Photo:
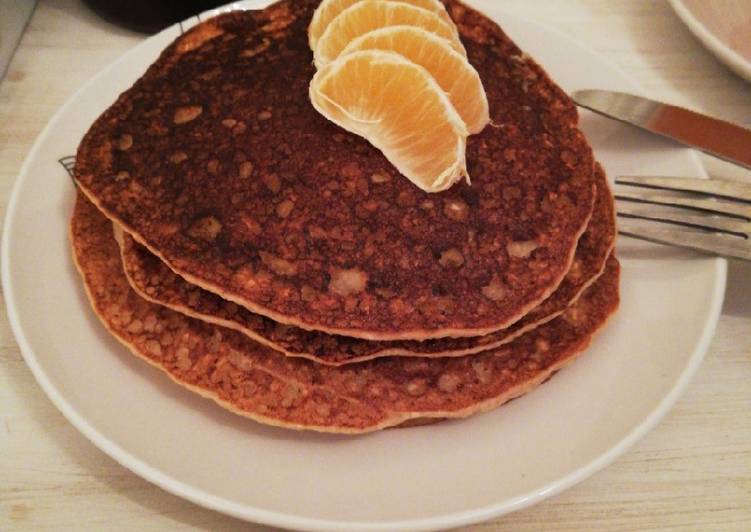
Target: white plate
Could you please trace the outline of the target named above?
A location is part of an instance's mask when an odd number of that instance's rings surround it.
[[[87,84],[57,113],[34,146],[22,170],[9,205],[2,250],[2,278],[11,324],[28,365],[54,404],[92,442],[124,466],[169,491],[197,503],[245,519],[286,527],[334,530],[386,530],[449,527],[483,520],[533,504],[570,486],[608,464],[654,426],[676,400],[701,361],[717,321],[724,292],[725,262],[651,245],[619,242],[623,269],[622,308],[581,359],[534,392],[495,411],[464,420],[405,430],[391,430],[361,437],[337,437],[268,428],[236,416],[174,385],[166,376],[137,359],[111,338],[91,312],[68,249],[67,226],[74,196],[72,184],[57,160],[73,153],[88,125],[142,72],[179,30],[174,27],[142,43]],[[636,84],[601,58],[552,31],[498,10],[490,0],[472,2],[499,21],[520,45],[544,64],[565,89],[596,88],[638,91]],[[702,171],[692,153],[663,140],[592,115],[583,116],[584,127],[610,173],[701,175]]]
[[[720,60],[739,75],[751,82],[751,0],[723,0],[719,1],[695,0],[670,0],[671,5],[678,16],[695,36]]]

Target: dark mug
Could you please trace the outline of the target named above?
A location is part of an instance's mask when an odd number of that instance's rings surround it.
[[[206,10],[228,3],[228,0],[83,0],[89,7],[106,20],[135,31],[146,33],[155,33],[173,24],[189,18]]]

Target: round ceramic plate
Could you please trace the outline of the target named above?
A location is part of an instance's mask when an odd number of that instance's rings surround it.
[[[177,386],[163,374],[134,357],[107,333],[91,310],[69,252],[68,224],[75,193],[67,171],[79,140],[93,120],[144,71],[181,29],[175,26],[141,44],[87,84],[56,114],[33,148],[21,172],[9,206],[2,249],[2,279],[10,320],[27,363],[52,401],[77,428],[107,454],[142,477],[193,502],[245,519],[297,529],[382,530],[441,528],[480,521],[533,504],[576,483],[612,461],[652,427],[670,408],[699,364],[711,338],[719,314],[724,291],[725,262],[667,248],[621,240],[618,251],[623,263],[622,308],[579,360],[532,393],[497,410],[467,419],[402,430],[389,430],[360,437],[341,437],[268,428],[234,415]],[[588,87],[638,92],[636,84],[599,57],[557,33],[498,10],[494,1],[471,2],[499,22],[526,51],[539,60],[567,91]],[[701,175],[701,168],[690,151],[614,122],[585,113],[582,124],[609,173]],[[235,7],[257,7],[264,2],[240,3]]]
[[[751,3],[747,0],[723,0],[719,1],[695,0],[670,0],[671,5],[678,16],[695,36],[720,60],[739,75],[751,82]]]

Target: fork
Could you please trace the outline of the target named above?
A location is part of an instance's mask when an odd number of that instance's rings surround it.
[[[614,192],[619,220],[619,233],[654,242],[688,248],[723,256],[751,260],[751,185],[731,181],[670,177],[622,176],[616,178]]]

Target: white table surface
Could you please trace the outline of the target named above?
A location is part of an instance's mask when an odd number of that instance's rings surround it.
[[[29,19],[35,7],[36,0],[0,0],[0,80],[1,80]]]
[[[659,426],[611,466],[564,493],[531,508],[470,528],[475,531],[539,530],[751,530],[751,264],[731,262],[726,301],[714,341],[703,364],[684,396]],[[37,385],[23,361],[9,327],[3,305],[0,320],[0,530],[264,530],[199,507],[162,491],[113,462],[68,424]],[[654,96],[751,126],[751,86],[720,65],[685,29],[664,0],[503,0],[505,9],[556,28],[598,51],[640,81]],[[81,84],[144,37],[100,21],[78,0],[40,0],[0,89],[0,207],[2,216],[20,167],[33,142],[57,108],[67,100]],[[716,175],[751,181],[749,173],[706,159],[709,170]]]

